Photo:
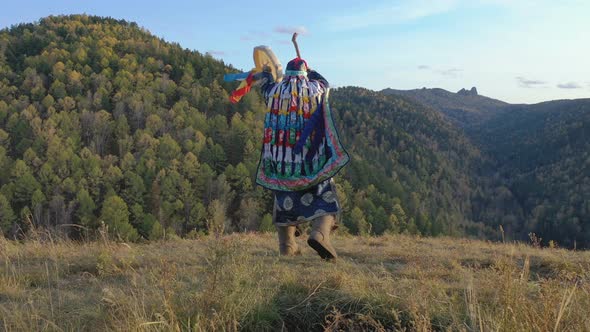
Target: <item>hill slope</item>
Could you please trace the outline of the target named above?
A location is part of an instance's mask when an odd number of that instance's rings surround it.
[[[481,151],[484,160],[479,179],[494,189],[474,199],[474,205],[481,208],[473,214],[473,219],[483,222],[492,227],[501,225],[517,238],[526,239],[529,233],[533,232],[547,241],[552,240],[569,247],[590,245],[590,171],[589,167],[590,135],[590,99],[562,100],[530,105],[513,105],[478,95],[476,90],[453,93],[440,89],[418,89],[409,91],[386,89],[381,93],[409,98],[438,111],[464,131],[469,141]],[[489,201],[490,197],[496,197],[495,202]]]
[[[546,239],[554,239],[566,246],[580,245],[586,248],[590,243],[590,99],[579,99],[547,102],[533,105],[513,105],[500,110],[486,122],[468,129],[469,134],[488,155],[492,156],[501,179],[517,198],[524,212],[524,220],[521,226],[524,232],[532,231]]]
[[[23,24],[0,32],[0,137],[3,143],[0,150],[0,231],[16,235],[31,224],[44,226],[75,235],[82,229],[93,231],[104,221],[124,238],[159,237],[164,231],[181,234],[207,230],[206,221],[214,214],[219,227],[228,220],[228,227],[251,228],[269,208],[263,192],[253,190],[251,176],[257,164],[262,107],[255,93],[251,94],[240,105],[232,106],[227,99],[230,87],[222,82],[223,74],[234,69],[215,59],[156,38],[134,23],[84,15],[47,17],[36,24]],[[241,204],[249,207],[250,215],[236,213]],[[63,226],[73,224],[83,227]]]
[[[537,249],[525,246],[443,238],[427,239],[397,235],[379,238],[359,237],[337,237],[334,243],[341,256],[334,264],[324,262],[306,246],[299,257],[278,257],[274,235],[239,234],[231,236],[157,242],[145,245],[112,243],[107,241],[85,243],[28,241],[24,243],[8,242],[0,238],[0,322],[5,331],[66,330],[110,331],[151,330],[299,331],[426,330],[585,331],[590,325],[588,310],[590,303],[590,253],[551,249]]]
[[[336,112],[342,127],[342,138],[354,158],[345,176],[353,185],[363,187],[372,185],[382,192],[388,194],[390,199],[400,199],[409,210],[421,232],[427,234],[470,234],[482,236],[491,231],[482,224],[474,224],[472,200],[477,186],[476,171],[480,165],[479,152],[466,138],[461,131],[456,129],[437,112],[412,101],[382,94],[365,89],[348,87],[335,90],[332,94],[332,107]],[[364,212],[372,210],[369,205]]]
[[[182,235],[223,227],[228,231],[268,229],[272,201],[270,193],[254,186],[252,179],[258,161],[263,111],[259,95],[253,92],[237,105],[228,104],[228,93],[235,85],[222,83],[222,75],[234,69],[210,57],[158,39],[133,23],[91,16],[75,15],[44,18],[36,24],[22,24],[0,32],[0,165],[0,229],[11,236],[21,234],[32,225],[40,225],[74,236],[94,232],[104,220],[112,231],[126,239],[159,238],[164,232]],[[380,98],[378,94],[359,89],[335,90],[332,100],[342,119],[338,119],[342,136],[355,158],[348,170],[337,179],[345,209],[343,224],[353,233],[407,232],[429,234],[482,235],[486,230],[471,218],[470,162],[477,153],[441,116],[419,105],[394,97]],[[364,115],[360,122],[350,120],[351,113]],[[358,106],[367,101],[375,111]],[[471,156],[464,161],[458,155]]]

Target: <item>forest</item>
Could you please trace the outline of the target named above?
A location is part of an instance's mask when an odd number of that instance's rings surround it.
[[[263,105],[259,93],[253,91],[235,106],[227,99],[235,84],[222,81],[223,74],[239,70],[208,55],[159,39],[135,23],[88,15],[52,16],[0,31],[0,229],[4,235],[16,239],[32,228],[42,227],[73,238],[94,237],[102,228],[127,241],[177,236],[192,237],[213,232],[272,231],[272,193],[254,185],[253,178],[258,162],[262,132]],[[530,157],[516,182],[508,184],[502,177],[512,164],[498,164],[493,152],[481,145],[437,111],[410,99],[354,87],[333,89],[330,100],[341,137],[353,161],[335,178],[343,208],[341,233],[380,235],[386,233],[464,236],[500,240],[500,225],[507,239],[527,240],[530,232],[539,232],[545,241],[581,248],[590,245],[588,176],[575,164],[589,168],[587,125],[556,126],[550,139],[576,132],[586,133],[572,149],[587,151],[574,159],[556,157],[560,164],[545,164],[541,170],[535,168],[537,159]],[[509,143],[500,121],[479,131]],[[551,184],[563,187],[564,197],[553,199],[537,188]],[[542,137],[526,136],[526,152],[546,146]],[[555,150],[570,151],[556,140]],[[498,149],[517,149],[513,146],[499,143]],[[528,211],[533,209],[538,217],[533,222]],[[570,199],[573,209],[560,203]],[[588,118],[588,107],[580,110]]]
[[[487,155],[491,156],[498,179],[512,192],[522,213],[520,220],[522,230],[532,232],[545,239],[552,240],[566,247],[588,247],[590,243],[590,99],[554,101],[532,105],[512,105],[497,112],[487,122],[468,128],[468,133]]]
[[[533,233],[538,237],[569,248],[587,247],[590,235],[590,99],[559,100],[530,105],[512,105],[477,94],[454,93],[441,89],[419,89],[406,91],[387,89],[382,93],[406,97],[438,111],[452,123],[463,130],[466,136],[481,152],[485,159],[480,178],[496,188],[491,195],[481,196],[476,205],[483,203],[489,207],[475,219],[489,222],[503,216],[499,221],[504,227],[508,225],[518,238],[525,239]],[[485,203],[488,198],[496,196],[502,205]]]

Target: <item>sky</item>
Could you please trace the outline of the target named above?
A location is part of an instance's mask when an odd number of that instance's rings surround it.
[[[455,92],[461,89],[476,86],[480,94],[512,103],[533,103],[558,99],[590,98],[590,0],[462,0],[360,1],[356,0],[322,1],[220,1],[188,0],[184,1],[64,0],[20,0],[3,2],[0,14],[0,29],[19,23],[29,23],[49,15],[83,13],[135,21],[153,34],[192,50],[209,54],[239,69],[248,70],[253,67],[252,50],[257,45],[269,45],[284,65],[297,55],[290,41],[292,32],[297,31],[301,55],[311,67],[327,78],[333,86],[359,86],[375,90],[390,89],[441,88]]]

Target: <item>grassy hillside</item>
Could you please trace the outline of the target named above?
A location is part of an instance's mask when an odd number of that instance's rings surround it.
[[[335,244],[342,257],[333,264],[322,261],[306,246],[302,256],[281,258],[277,255],[275,235],[237,234],[219,237],[204,237],[193,240],[180,239],[144,244],[113,243],[106,236],[100,241],[85,243],[54,241],[41,233],[23,243],[11,242],[0,238],[0,329],[7,331],[54,330],[189,331],[278,331],[398,330],[515,331],[590,331],[590,253],[554,249],[446,238],[432,239],[398,235],[381,237],[336,237]]]

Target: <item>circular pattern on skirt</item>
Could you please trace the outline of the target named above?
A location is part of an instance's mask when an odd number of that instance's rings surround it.
[[[313,194],[311,193],[307,193],[301,197],[301,203],[305,206],[309,206],[313,201]]]
[[[328,203],[332,203],[336,201],[336,196],[334,192],[332,191],[327,191],[322,195],[322,199]]]
[[[286,197],[283,202],[283,206],[286,211],[288,211],[292,209],[293,207],[293,202],[291,198],[290,197]]]

